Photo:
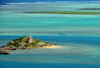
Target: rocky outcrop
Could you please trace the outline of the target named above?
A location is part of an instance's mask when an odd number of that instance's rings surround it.
[[[5,50],[2,50],[1,48],[0,53],[1,54],[8,54],[6,55],[10,54],[9,51]]]
[[[10,54],[9,51],[18,50],[30,48],[35,48],[47,46],[51,46],[55,44],[52,44],[45,42],[42,41],[37,39],[33,39],[31,36],[25,37],[27,36],[19,38],[18,39],[14,39],[10,42],[7,43],[7,45],[1,47],[0,50],[0,54]]]
[[[28,35],[27,39],[29,40],[28,43],[32,43],[35,42],[30,35],[29,37]]]

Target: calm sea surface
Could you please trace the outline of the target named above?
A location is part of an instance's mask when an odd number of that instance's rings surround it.
[[[50,48],[52,49],[47,48],[29,49],[23,50],[11,51],[11,55],[0,55],[0,64],[1,68],[45,68],[100,68],[100,15],[91,15],[71,14],[32,14],[24,13],[22,12],[31,11],[82,11],[82,10],[78,10],[76,9],[83,8],[100,8],[100,2],[52,2],[54,3],[48,2],[36,2],[34,3],[7,3],[3,5],[0,5],[0,46],[4,45],[13,39],[21,37],[30,35],[34,38],[39,39],[44,41],[62,46],[62,48]],[[94,12],[94,10],[83,10],[84,11],[92,11]],[[100,12],[100,10],[95,10],[95,11]]]

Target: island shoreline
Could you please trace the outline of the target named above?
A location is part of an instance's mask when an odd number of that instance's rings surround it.
[[[22,37],[19,38],[15,39],[14,39],[11,41],[7,43],[7,45],[0,47],[0,54],[10,54],[10,51],[19,50],[26,49],[39,48],[61,48],[61,46],[56,46],[56,44],[52,44],[47,42],[44,42],[38,39],[34,39],[30,36],[26,37],[26,36]]]

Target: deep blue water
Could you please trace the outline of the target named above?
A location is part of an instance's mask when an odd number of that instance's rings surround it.
[[[83,36],[84,37],[80,36],[32,36],[33,38],[40,39],[46,41],[55,41],[60,42],[73,43],[80,43],[85,44],[98,45],[99,47],[100,43],[100,37],[95,37]],[[1,41],[3,39],[15,39],[23,36],[0,36]]]
[[[0,0],[0,2],[29,2],[42,1],[100,1],[100,0]]]
[[[40,2],[38,1],[43,2],[49,2],[62,1],[100,1],[100,0],[0,0],[0,3],[1,5],[5,3],[9,3],[22,2]]]
[[[100,65],[93,64],[95,65],[89,64],[80,64],[66,63],[33,63],[29,62],[31,63],[23,62],[11,62],[1,61],[0,64],[1,68],[100,68]],[[13,65],[12,66],[12,64],[13,64]]]

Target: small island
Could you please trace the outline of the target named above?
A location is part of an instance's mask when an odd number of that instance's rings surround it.
[[[80,10],[100,10],[100,8],[79,8],[81,9],[77,9]]]
[[[36,13],[43,14],[41,13],[46,14],[94,14],[92,15],[98,14],[99,16],[100,12],[92,12],[80,11],[52,11],[50,12],[22,12],[24,13],[28,13],[33,14],[31,13]]]
[[[10,54],[10,51],[17,50],[25,49],[36,48],[44,48],[57,47],[57,46],[53,46],[57,44],[52,44],[45,42],[42,41],[38,39],[34,39],[30,36],[26,37],[25,35],[25,37],[21,37],[17,39],[13,39],[12,41],[7,43],[7,45],[3,46],[1,46],[0,50],[0,54]],[[58,47],[59,47],[60,46],[58,46]]]

